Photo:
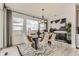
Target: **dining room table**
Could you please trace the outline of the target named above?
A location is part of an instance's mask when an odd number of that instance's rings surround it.
[[[34,43],[34,47],[37,51],[38,47],[38,35],[36,34],[31,34],[33,43]]]

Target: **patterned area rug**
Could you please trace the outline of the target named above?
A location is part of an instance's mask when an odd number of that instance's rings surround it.
[[[37,50],[34,49],[35,48],[29,47],[26,44],[22,44],[17,46],[18,46],[23,56],[49,56],[49,55],[55,55],[57,53],[58,54],[61,55],[61,52],[63,53],[64,51],[63,50],[67,49],[67,48],[71,48],[72,49],[71,46],[68,44],[67,43],[58,42],[58,41],[56,41],[51,46],[45,45],[44,47],[41,47],[38,49]],[[58,53],[56,51],[58,51]],[[60,53],[59,51],[61,51]],[[66,54],[66,53],[65,53]],[[64,54],[63,54],[64,55]]]

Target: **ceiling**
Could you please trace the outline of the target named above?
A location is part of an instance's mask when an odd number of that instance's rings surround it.
[[[39,17],[41,17],[42,13],[42,10],[40,9],[44,8],[45,9],[44,14],[45,18],[49,19],[55,16],[55,15],[59,15],[57,14],[64,12],[63,10],[66,10],[69,6],[70,5],[72,4],[64,3],[6,3],[6,6],[12,9],[23,13],[28,14]]]

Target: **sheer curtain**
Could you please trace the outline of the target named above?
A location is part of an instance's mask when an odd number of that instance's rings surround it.
[[[12,12],[12,43],[13,45],[20,44],[24,43],[24,35],[25,29],[24,31],[25,28],[24,23],[25,25],[24,21],[25,23],[25,16],[21,14],[14,12]]]

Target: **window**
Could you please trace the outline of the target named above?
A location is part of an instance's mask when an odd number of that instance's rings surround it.
[[[12,15],[12,44],[14,45],[24,43],[24,28],[23,30],[24,24],[23,25],[24,21],[23,15],[16,13],[13,12]]]
[[[23,28],[23,19],[21,18],[17,18],[13,17],[13,23],[12,21],[13,29],[14,30],[22,30]]]
[[[45,29],[45,25],[46,24],[42,23],[40,25],[40,30],[44,30]]]
[[[34,20],[31,18],[21,14],[15,13],[13,11],[12,16],[12,37],[13,43],[12,41],[13,45],[24,43],[24,40],[22,40],[26,38],[23,36],[31,33],[31,30],[33,32],[34,30],[35,34],[38,30],[38,24],[39,26],[38,21]],[[45,28],[44,23],[41,23],[40,26],[40,30],[43,30]],[[30,31],[30,32],[29,33],[29,31]]]
[[[27,31],[30,30],[38,30],[38,22],[34,20],[31,20],[27,19],[26,22],[26,27]]]

